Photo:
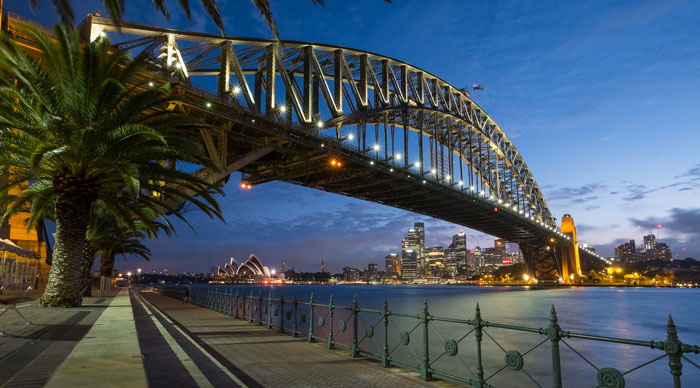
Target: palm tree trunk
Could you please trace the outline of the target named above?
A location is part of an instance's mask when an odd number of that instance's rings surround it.
[[[115,256],[112,254],[103,254],[101,258],[100,267],[100,276],[104,276],[110,278],[112,277],[112,274],[115,260]]]
[[[92,287],[91,270],[93,266],[95,259],[95,252],[88,241],[86,241],[83,251],[83,259],[81,271],[82,275],[81,292],[81,296],[92,296]]]
[[[86,189],[86,185],[72,177],[63,176],[54,180],[56,231],[52,265],[45,291],[39,302],[42,307],[71,307],[80,306],[82,301],[81,292],[81,271],[86,232],[89,219],[89,211],[95,198],[94,191]]]

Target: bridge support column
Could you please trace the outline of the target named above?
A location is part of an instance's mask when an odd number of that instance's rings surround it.
[[[522,252],[530,276],[538,281],[538,283],[559,283],[562,278],[562,273],[561,266],[556,254],[556,246],[549,245],[545,243],[534,243],[532,244],[520,244],[520,248]]]

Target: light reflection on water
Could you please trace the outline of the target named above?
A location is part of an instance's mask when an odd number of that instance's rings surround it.
[[[700,330],[696,327],[700,320],[699,289],[599,288],[528,289],[521,287],[489,287],[402,285],[346,285],[332,286],[287,285],[262,288],[264,298],[272,291],[272,298],[278,298],[281,291],[289,301],[295,293],[300,301],[307,301],[313,291],[316,303],[327,303],[332,292],[335,305],[350,306],[356,294],[360,308],[381,309],[385,298],[391,311],[419,315],[425,299],[432,316],[466,319],[473,319],[476,303],[480,305],[482,317],[486,321],[545,329],[549,324],[550,307],[554,304],[562,331],[646,341],[665,341],[668,314],[672,314],[681,341],[687,344],[700,344]],[[599,368],[613,367],[623,372],[661,355],[662,351],[640,347],[572,339],[566,342]],[[560,344],[564,387],[596,387],[596,370],[563,344]],[[664,359],[624,376],[628,387],[660,387],[673,386],[669,371],[668,359]],[[475,344],[472,334],[459,343],[459,357],[442,356],[432,367],[470,378],[469,368],[475,369]],[[524,368],[541,386],[551,386],[551,344],[547,342],[525,356]],[[487,332],[506,350],[525,352],[546,338],[539,334],[488,328]],[[443,353],[445,339],[458,340],[472,328],[462,324],[433,322],[429,328],[431,360]],[[398,346],[391,355],[418,365],[423,349],[421,325],[412,332],[410,346]],[[483,344],[485,376],[489,376],[504,365],[504,352],[485,334]],[[495,386],[535,386],[524,373],[505,370],[488,382]],[[389,333],[390,350],[398,341],[398,333],[415,327],[419,320],[411,318],[392,318]],[[683,360],[683,387],[700,387],[700,370]],[[380,353],[383,332],[373,338],[364,338],[361,348]],[[360,317],[360,339],[364,336],[364,326],[376,324],[379,315],[364,312]],[[218,286],[219,289],[235,288],[257,297],[262,287],[238,287]],[[349,332],[343,333],[335,326],[336,340],[349,343],[351,337]],[[336,319],[346,319],[350,315],[338,309]],[[700,365],[700,356],[690,354],[688,358]],[[381,322],[375,329],[379,333],[383,328]],[[316,314],[325,314],[322,308]]]

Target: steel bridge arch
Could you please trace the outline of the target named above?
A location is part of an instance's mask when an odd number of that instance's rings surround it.
[[[292,112],[287,113],[287,123],[311,129],[321,122],[323,130],[336,128],[336,137],[340,139],[341,127],[356,124],[359,149],[360,126],[384,124],[405,128],[436,139],[436,160],[437,146],[447,148],[462,162],[476,174],[486,196],[515,205],[545,225],[556,227],[556,222],[532,174],[516,147],[493,119],[469,97],[469,93],[418,67],[396,59],[370,52],[340,46],[296,41],[276,41],[264,39],[231,37],[180,31],[124,22],[120,32],[138,36],[134,39],[115,44],[119,49],[140,50],[152,56],[152,67],[171,78],[193,86],[189,79],[199,76],[216,76],[217,97],[229,103],[245,106],[253,113],[268,116],[279,114],[281,107],[290,108],[296,114],[296,122],[292,122]],[[89,15],[82,25],[85,37],[91,40],[98,39],[103,33],[118,31],[109,19]],[[434,131],[423,130],[421,123],[426,116],[446,123],[439,133],[437,124]],[[393,116],[414,115],[420,118],[405,123]],[[465,157],[463,143],[468,139],[469,151]],[[279,93],[285,97],[281,106],[276,97]],[[328,121],[323,121],[323,112],[330,116]],[[408,169],[407,158],[404,154],[404,168]],[[321,101],[326,104],[322,113]],[[453,187],[454,179],[448,179]]]

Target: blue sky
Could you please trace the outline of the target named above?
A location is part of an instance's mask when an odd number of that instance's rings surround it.
[[[693,1],[500,1],[496,2],[395,0],[393,6],[380,0],[328,1],[326,7],[314,6],[310,0],[270,1],[282,39],[314,41],[358,48],[396,58],[422,68],[459,87],[479,82],[485,90],[472,92],[473,98],[496,120],[522,154],[544,194],[555,217],[571,213],[579,230],[579,240],[595,247],[604,255],[613,255],[613,246],[630,237],[640,241],[643,233],[661,223],[660,240],[669,242],[675,256],[700,258],[700,153],[700,27],[700,3]],[[242,191],[237,188],[238,176],[233,176],[221,201],[228,224],[206,219],[193,211],[187,215],[197,229],[197,235],[180,226],[177,237],[148,243],[155,257],[142,267],[200,271],[224,262],[230,256],[240,259],[254,251],[267,265],[276,266],[282,261],[302,270],[318,270],[322,258],[334,272],[346,265],[363,267],[369,262],[381,263],[387,253],[398,250],[404,232],[416,221],[424,221],[429,245],[447,245],[451,234],[463,229],[469,234],[468,246],[492,247],[492,238],[465,228],[391,208],[277,182]],[[125,20],[192,31],[217,32],[196,0],[192,0],[193,20],[187,21],[175,1],[170,1],[171,21],[157,14],[149,1],[127,0]],[[248,0],[219,0],[228,35],[270,37],[270,33]],[[26,0],[5,1],[5,7],[49,25],[55,22],[55,12],[44,0],[39,14],[32,15]],[[74,1],[77,19],[102,7],[100,1]],[[130,260],[124,268],[143,264]]]

